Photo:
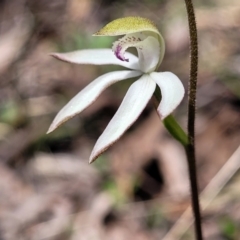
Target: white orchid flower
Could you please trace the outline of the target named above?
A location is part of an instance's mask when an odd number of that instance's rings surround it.
[[[161,91],[161,101],[157,109],[162,120],[172,113],[175,108],[179,105],[184,95],[184,88],[181,82],[177,76],[170,72],[154,72],[160,64],[163,58],[165,50],[164,40],[155,25],[150,20],[139,17],[127,17],[112,21],[94,35],[97,36],[112,36],[125,35],[114,43],[112,49],[95,49],[83,50],[66,53],[56,53],[52,54],[55,58],[68,62],[78,64],[85,64],[102,65],[111,64],[123,66],[131,70],[114,71],[100,76],[92,82],[65,105],[57,115],[49,128],[48,133],[52,132],[63,123],[78,114],[95,101],[96,99],[107,87],[116,82],[130,78],[139,77],[130,87],[117,111],[102,134],[97,141],[91,154],[90,159],[90,163],[92,162],[111,145],[119,139],[123,134],[137,119],[154,93],[157,84]],[[135,47],[138,53],[138,57],[126,51],[129,47]]]

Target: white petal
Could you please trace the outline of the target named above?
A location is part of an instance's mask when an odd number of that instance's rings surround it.
[[[150,74],[150,75],[155,82],[156,82],[159,87],[161,91],[162,98],[157,110],[162,120],[165,118],[174,111],[174,110],[180,103],[183,98],[185,91],[182,83],[178,77],[174,74],[170,72],[154,72]]]
[[[104,65],[118,65],[135,70],[140,70],[138,58],[134,55],[130,53],[126,53],[127,57],[130,60],[127,62],[125,62],[118,59],[114,54],[111,49],[89,49],[87,50],[82,50],[65,53],[52,53],[51,55],[56,58],[61,60],[64,61],[77,64],[83,64]]]
[[[161,52],[160,46],[158,40],[154,37],[150,36],[145,39],[145,40],[140,43],[139,42],[139,47],[137,48],[138,52],[139,62],[140,67],[143,72],[151,72],[155,70],[159,61],[160,55],[160,50]]]
[[[62,108],[55,118],[50,127],[47,133],[49,133],[56,129],[59,126],[66,121],[70,119],[82,111],[92,103],[96,100],[96,99],[107,87],[116,82],[122,80],[134,77],[140,76],[142,73],[137,71],[131,71],[127,70],[125,71],[117,71],[108,73],[101,76],[96,79],[92,82],[80,92],[73,98],[71,99],[69,103]]]
[[[103,133],[99,138],[96,143],[90,157],[90,163],[92,162],[103,152],[111,145],[118,140],[125,131],[134,123],[145,107],[153,94],[155,90],[156,84],[149,76],[145,74],[138,80],[131,85],[119,108],[114,116],[106,128]]]
[[[126,50],[130,47],[136,47],[136,48],[138,52],[139,59],[139,63],[141,71],[147,73],[155,70],[159,61],[160,55],[160,47],[158,39],[152,36],[147,36],[146,34],[142,33],[134,33],[132,34],[128,34],[121,38],[113,44],[113,48],[112,48],[117,58],[118,58],[122,61],[124,61],[128,62],[129,60],[127,56],[125,56],[126,52]]]

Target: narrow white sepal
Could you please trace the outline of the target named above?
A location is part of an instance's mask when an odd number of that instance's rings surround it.
[[[73,98],[71,99],[69,103],[62,108],[53,121],[47,133],[49,133],[56,129],[58,127],[63,123],[70,119],[82,111],[96,100],[96,99],[107,87],[116,82],[119,81],[134,77],[140,76],[142,73],[138,71],[135,71],[125,70],[123,71],[117,71],[108,73],[101,76],[96,79],[87,86],[81,91]]]
[[[129,60],[128,62],[122,61],[117,58],[116,57],[111,49],[89,49],[85,50],[82,50],[65,53],[53,53],[50,55],[60,60],[72,63],[79,64],[83,64],[104,65],[118,65],[131,69],[136,70],[140,70],[138,58],[134,55],[130,53],[126,52],[126,56]]]
[[[161,91],[162,98],[157,110],[162,120],[165,118],[174,111],[175,108],[179,105],[182,100],[184,96],[185,91],[182,83],[178,77],[174,74],[170,72],[152,72],[154,73],[150,73],[151,78],[156,82],[159,87]]]
[[[118,140],[129,127],[134,123],[145,107],[153,94],[155,90],[156,84],[149,76],[147,73],[138,80],[133,83],[130,87],[119,108],[114,116],[102,134],[97,141],[91,154],[90,159],[90,163],[92,162],[111,145]]]

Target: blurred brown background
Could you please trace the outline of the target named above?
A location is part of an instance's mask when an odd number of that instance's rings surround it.
[[[87,48],[102,48],[111,47],[114,38],[90,36],[108,22],[117,18],[127,16],[140,16],[149,18],[156,23],[166,41],[166,54],[159,71],[172,71],[182,80],[186,89],[189,72],[189,46],[188,27],[184,1],[162,0],[123,1],[111,0],[0,0],[0,240],[50,239],[55,240],[123,240],[127,239],[144,240],[162,239],[190,204],[186,160],[181,146],[165,130],[157,115],[151,101],[134,125],[128,130],[126,134],[92,165],[88,165],[88,158],[95,142],[117,109],[131,81],[125,81],[108,88],[93,105],[50,135],[44,135],[55,115],[67,101],[96,77],[110,70],[119,69],[115,66],[80,66],[63,63],[48,56],[52,52],[64,52]],[[240,175],[238,169],[240,165],[240,152],[235,152],[234,159],[230,158],[239,146],[240,140],[240,7],[239,0],[223,1],[203,0],[195,2],[199,36],[199,77],[197,121],[196,125],[197,139],[197,159],[200,191],[204,189],[222,167],[222,174],[218,177],[215,187],[211,185],[204,197],[208,200],[222,190],[203,213],[203,223],[205,239],[240,239]],[[186,128],[186,97],[174,114],[184,128]],[[193,239],[192,227],[187,231],[181,226],[182,233],[176,232],[167,239]]]

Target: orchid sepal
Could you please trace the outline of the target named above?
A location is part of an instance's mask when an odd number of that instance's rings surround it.
[[[167,117],[167,116],[171,114],[175,108],[179,105],[182,100],[184,96],[185,90],[183,85],[179,78],[174,74],[170,72],[153,72],[149,74],[154,81],[156,82],[159,87],[161,91],[161,101],[157,109],[159,115],[162,121],[163,120]]]
[[[54,119],[47,132],[48,133],[52,132],[53,131],[61,125],[68,120],[72,118],[81,112],[95,101],[100,94],[108,87],[114,83],[131,78],[136,77],[141,75],[141,72],[137,71],[123,70],[122,71],[118,71],[107,73],[99,77],[93,81],[73,98],[61,109]]]
[[[133,83],[128,90],[120,106],[115,114],[102,134],[98,139],[94,147],[90,157],[90,164],[103,152],[110,146],[119,139],[126,130],[134,123],[141,113],[149,101],[152,96],[154,92],[156,87],[156,83],[150,78],[148,74],[145,74],[138,80]]]
[[[103,65],[117,65],[125,67],[131,69],[136,70],[140,70],[138,59],[136,56],[128,52],[126,52],[126,57],[130,60],[129,62],[123,61],[121,61],[114,56],[111,49],[88,49],[84,50],[80,50],[71,52],[63,53],[52,53],[49,55],[59,60],[70,63],[79,64]]]

